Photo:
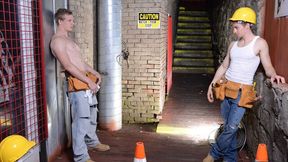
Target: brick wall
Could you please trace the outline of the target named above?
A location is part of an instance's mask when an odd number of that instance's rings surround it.
[[[129,68],[127,62],[123,62],[123,107],[123,122],[128,123],[137,123],[154,122],[158,121],[157,116],[162,113],[165,97],[165,86],[166,64],[166,46],[167,14],[166,10],[167,4],[167,0],[122,0],[122,39],[126,44],[130,55],[128,60]],[[161,25],[160,29],[138,29],[137,26],[139,12],[147,12],[160,13],[160,17]]]
[[[172,10],[173,7],[169,6],[170,1],[166,0],[122,0],[122,37],[127,46],[130,55],[128,61],[129,62],[123,61],[122,70],[123,84],[123,122],[128,123],[135,123],[158,122],[158,115],[161,115],[165,99],[166,58],[167,30],[167,10]],[[82,58],[90,64],[93,65],[95,47],[96,43],[95,22],[96,3],[92,0],[71,0],[69,3],[69,7],[73,12],[76,25],[73,33],[72,34],[81,49]],[[160,29],[138,29],[137,26],[139,12],[147,12],[160,13],[160,17],[161,25]],[[177,0],[172,0],[174,5]]]
[[[90,65],[95,67],[94,63],[95,57],[94,59],[95,45],[95,39],[94,39],[96,35],[95,32],[96,31],[95,26],[95,14],[96,2],[93,0],[70,0],[68,8],[73,12],[74,20],[75,22],[74,31],[71,36],[73,37],[79,46],[81,50],[81,52],[82,58]]]

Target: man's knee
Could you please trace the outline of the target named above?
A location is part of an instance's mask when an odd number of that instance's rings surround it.
[[[234,124],[229,124],[225,126],[224,131],[224,132],[235,133],[238,129],[238,125]]]

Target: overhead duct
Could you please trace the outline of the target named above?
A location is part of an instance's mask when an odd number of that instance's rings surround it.
[[[101,128],[109,130],[117,130],[121,129],[122,125],[122,74],[122,69],[117,60],[117,56],[121,54],[122,45],[121,42],[121,0],[99,0],[98,7],[98,46],[99,50],[98,57],[99,58],[98,65],[98,71],[102,74],[102,78],[101,89],[99,93],[99,123]]]

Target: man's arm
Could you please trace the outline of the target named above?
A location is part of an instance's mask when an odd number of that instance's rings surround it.
[[[212,89],[212,85],[220,79],[221,79],[227,70],[229,66],[230,62],[230,51],[234,43],[233,41],[229,46],[226,56],[219,68],[217,70],[215,74],[213,79],[208,88],[207,97],[207,98],[209,102],[213,102],[214,100]]]
[[[285,78],[281,76],[277,75],[277,74],[271,62],[271,60],[269,54],[269,48],[267,43],[264,39],[260,38],[259,38],[256,43],[256,47],[259,47],[259,53],[262,65],[263,65],[266,75],[271,78],[271,82],[277,81],[275,82],[277,83],[285,83]]]
[[[53,53],[54,55],[62,65],[64,68],[66,70],[72,75],[82,81],[88,84],[89,88],[94,92],[97,92],[98,90],[98,86],[84,74],[75,66],[72,64],[70,59],[66,51],[66,40],[60,37],[59,37],[52,40],[50,45]]]

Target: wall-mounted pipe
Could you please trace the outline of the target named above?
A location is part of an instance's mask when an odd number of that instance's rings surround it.
[[[122,45],[121,44],[121,0],[99,0],[97,18],[98,16],[98,46],[99,50],[98,57],[99,57],[98,68],[99,72],[102,74],[102,78],[101,88],[99,94],[99,121],[100,127],[109,130],[117,130],[121,129],[122,125],[122,74],[122,70],[121,66],[117,63],[117,56],[121,54]]]

